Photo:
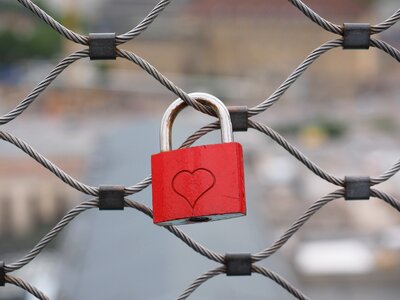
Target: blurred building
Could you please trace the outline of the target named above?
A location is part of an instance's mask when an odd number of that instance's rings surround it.
[[[50,226],[54,226],[66,213],[70,209],[80,202],[81,195],[15,146],[3,140],[0,146],[1,155],[0,160],[0,238],[10,241],[22,241],[30,246],[37,241]],[[27,122],[28,126],[14,124],[12,130],[2,129],[15,135],[30,144],[49,160],[67,173],[76,178],[82,178],[86,171],[85,159],[90,151],[93,137],[86,137],[87,129],[74,128],[74,126],[65,124],[56,120],[40,120],[32,118]],[[8,251],[13,243],[2,243],[2,251]]]
[[[19,156],[7,156],[3,154],[1,159],[0,170],[0,237],[5,237],[9,238],[13,236],[20,238],[24,238],[32,233],[42,225],[55,224],[66,212],[78,199],[74,199],[72,191],[62,184],[56,179],[30,158],[22,158]],[[48,158],[63,166],[66,172],[77,175],[82,174],[82,161],[78,158],[66,157]]]
[[[252,106],[267,98],[316,47],[337,37],[313,23],[287,1],[277,0],[186,0],[175,0],[142,35],[120,47],[143,57],[184,90],[212,92],[226,103]],[[151,138],[155,143],[156,129],[163,111],[176,96],[139,67],[122,59],[109,62],[95,62],[83,59],[68,67],[18,120],[3,127],[36,146],[39,151],[74,177],[99,183],[93,176],[116,177],[123,171],[126,182],[146,171],[150,161],[140,158],[140,170],[132,158],[140,155],[149,158],[142,147]],[[400,122],[397,115],[400,105],[398,98],[398,67],[388,55],[374,49],[367,51],[344,51],[339,48],[323,55],[310,67],[271,110],[259,117],[261,121],[275,129],[321,168],[338,177],[349,175],[380,175],[398,159]],[[380,200],[348,203],[340,199],[320,210],[280,252],[284,258],[276,265],[287,270],[294,269],[295,277],[312,299],[373,299],[398,300],[399,252],[398,213]],[[244,145],[247,169],[255,196],[249,198],[249,202],[256,204],[265,230],[251,230],[263,246],[285,230],[316,200],[337,188],[320,179],[288,153],[265,136],[250,130],[245,135],[237,134]],[[80,194],[60,181],[38,164],[14,147],[4,147],[0,142],[0,234],[9,241],[11,236],[26,238],[29,249],[40,236],[33,234],[34,229],[55,224],[79,199]],[[120,34],[129,30],[139,23],[158,1],[141,0],[61,1],[44,1],[57,12],[62,23],[80,33],[114,31]],[[27,60],[9,67],[0,66],[0,92],[1,114],[16,106],[54,67],[58,60],[83,47],[62,38],[63,50],[50,60],[42,59]],[[305,0],[306,4],[322,16],[338,25],[344,22],[364,22],[377,23],[387,18],[399,4],[396,0],[375,1],[363,0]],[[0,3],[0,30],[6,28],[21,32],[42,22],[21,6],[11,10],[4,5],[15,2],[10,0]],[[79,264],[81,258],[74,250],[90,254],[87,244],[98,254],[98,243],[105,243],[102,251],[109,252],[108,247],[114,247],[101,233],[90,243],[88,228],[98,228],[75,221],[84,242],[72,250],[68,241],[65,255]],[[396,175],[381,189],[398,198],[400,179]],[[395,27],[378,36],[398,47],[400,31]],[[121,161],[104,168],[93,156],[92,147],[100,152],[100,161],[110,163],[104,157]],[[115,130],[116,123],[120,126],[105,145],[97,140],[98,135]],[[131,241],[132,251],[126,247],[127,256],[137,250],[137,241],[129,237],[120,240]],[[167,260],[156,252],[153,256],[168,264],[176,254],[174,249]],[[96,222],[110,230],[109,235],[115,238],[113,225],[108,227],[100,217]],[[86,172],[86,161],[89,156],[93,162],[88,180]],[[208,121],[201,114],[193,112],[191,120]],[[142,221],[127,214],[127,222]],[[126,262],[118,260],[118,269],[125,268]],[[128,278],[136,267],[132,266],[123,278]],[[136,139],[140,135],[141,147],[136,147]],[[141,229],[141,224],[123,227]],[[97,267],[98,259],[92,258],[93,267]],[[141,252],[149,253],[145,242]],[[90,269],[86,268],[88,278],[92,278]],[[149,234],[149,243],[157,238]],[[98,286],[98,280],[92,280],[93,286]],[[59,36],[50,30],[49,36]],[[272,227],[275,232],[266,234]]]
[[[283,81],[285,74],[289,75],[311,51],[322,43],[337,37],[314,24],[287,1],[274,0],[262,1],[201,1],[193,0],[177,6],[174,11],[167,12],[163,19],[157,20],[143,36],[123,46],[147,59],[163,73],[184,74],[187,78],[198,75],[208,76],[207,87],[224,96],[246,99],[247,103],[261,90],[266,91],[277,87]],[[302,76],[308,80],[295,85],[294,89],[301,91],[310,100],[324,101],[340,88],[342,98],[351,98],[368,82],[378,74],[378,59],[375,52],[360,56],[357,51],[343,53],[340,49],[325,55],[330,59],[323,59],[323,63],[317,62]],[[369,20],[374,13],[373,7],[368,1],[342,1],[308,1],[307,4],[329,20],[338,23]],[[99,15],[107,16],[111,1],[104,4],[104,10],[100,10]],[[220,79],[225,77],[231,78],[231,85]],[[122,13],[114,15],[125,20]],[[226,92],[232,88],[237,88],[236,92]],[[184,84],[189,80],[181,79]]]

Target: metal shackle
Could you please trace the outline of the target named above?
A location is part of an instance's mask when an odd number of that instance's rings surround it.
[[[206,93],[197,92],[188,94],[190,97],[202,103],[211,107],[216,113],[220,121],[221,127],[221,139],[223,143],[228,143],[234,141],[233,136],[232,125],[230,115],[228,110],[224,103],[216,97]],[[187,105],[184,101],[179,98],[169,106],[165,112],[161,122],[160,137],[160,144],[161,152],[172,151],[172,127],[175,120],[177,116]]]

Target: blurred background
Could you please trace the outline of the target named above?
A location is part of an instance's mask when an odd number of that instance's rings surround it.
[[[246,105],[250,107],[266,100],[315,47],[337,37],[315,25],[287,1],[277,0],[175,0],[144,34],[122,46],[147,60],[186,92],[209,92],[223,100],[227,105]],[[159,151],[159,125],[163,112],[176,97],[136,65],[122,59],[110,62],[95,62],[85,59],[73,64],[46,89],[23,115],[0,128],[21,138],[68,173],[89,185],[112,184],[132,185],[150,174],[150,155]],[[400,141],[398,64],[388,55],[373,48],[368,51],[344,51],[339,48],[329,52],[316,61],[277,103],[255,119],[275,129],[314,162],[330,173],[340,177],[351,175],[378,176],[393,165],[399,157]],[[93,209],[77,217],[32,263],[13,274],[29,281],[53,299],[73,300],[104,299],[175,299],[195,278],[217,265],[194,252],[167,231],[152,225],[152,221],[135,210],[127,209],[123,212],[99,212]],[[320,210],[276,255],[260,263],[284,276],[312,299],[370,300],[375,299],[398,300],[400,292],[400,215],[381,200],[346,202],[339,198]],[[248,217],[209,224],[183,226],[183,230],[205,246],[217,252],[257,252],[273,243],[312,203],[337,188],[316,176],[268,137],[252,130],[245,133],[235,133],[235,138],[244,146]],[[14,146],[2,141],[0,149],[0,255],[8,264],[22,257],[71,209],[82,201],[91,199],[66,185]],[[0,4],[0,114],[4,114],[13,108],[67,55],[82,48],[61,37],[16,1],[2,0]],[[84,34],[91,32],[125,32],[134,27],[156,5],[156,1],[136,0],[42,0],[34,2],[67,27]],[[215,277],[199,288],[190,299],[293,299],[290,295],[268,279],[255,274],[244,278]],[[322,16],[337,24],[345,22],[381,22],[399,8],[397,0],[306,0],[307,4]],[[195,130],[213,120],[188,108],[179,117],[174,128],[174,148]],[[8,285],[0,290],[0,299],[17,300],[33,299],[20,289]],[[400,177],[396,175],[378,188],[396,197],[400,196]],[[400,48],[400,29],[398,24],[378,37]],[[151,206],[151,188],[130,198]],[[212,132],[197,143],[218,143],[218,132]]]

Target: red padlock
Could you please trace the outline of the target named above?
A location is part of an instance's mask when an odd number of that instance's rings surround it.
[[[178,225],[218,220],[242,216],[246,214],[243,161],[243,153],[241,144],[234,142],[230,116],[226,107],[217,97],[204,93],[190,93],[191,97],[213,108],[220,120],[222,144],[205,145],[171,151],[171,131],[173,123],[177,115],[186,105],[180,98],[174,101],[166,111],[162,120],[160,136],[161,144],[161,153],[152,155],[152,184],[154,223],[160,225]]]

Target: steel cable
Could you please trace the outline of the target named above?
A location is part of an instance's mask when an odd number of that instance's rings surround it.
[[[387,203],[400,212],[400,202],[396,199],[388,194],[385,193],[375,189],[371,188],[371,196],[373,196],[379,198]]]
[[[225,266],[221,266],[221,267],[216,268],[207,272],[199,277],[179,296],[178,296],[177,300],[184,300],[188,298],[196,289],[208,280],[218,275],[225,273]]]
[[[384,182],[388,180],[399,172],[400,168],[400,160],[398,160],[391,168],[386,171],[381,175],[377,177],[373,177],[370,179],[371,185],[376,185]]]
[[[16,107],[8,113],[0,117],[0,125],[3,125],[13,120],[28,108],[30,104],[34,102],[34,101],[53,81],[56,78],[69,66],[76,61],[82,58],[89,56],[89,49],[84,49],[86,50],[81,50],[74,53],[70,55],[61,61],[49,74],[44,80],[40,82],[26,98]]]
[[[40,300],[49,300],[49,299],[45,294],[29,283],[21,279],[10,275],[6,275],[5,278],[6,283],[12,284],[19,287],[23,289]]]
[[[158,81],[169,90],[174,93],[177,97],[181,98],[186,104],[204,113],[214,116],[216,115],[214,111],[210,108],[198,102],[193,99],[185,92],[162,74],[153,66],[148,62],[139,56],[133,53],[126,50],[121,49],[117,49],[117,56],[124,58],[134,63],[140,67]]]
[[[223,255],[218,254],[206,248],[191,238],[178,228],[174,226],[165,226],[163,227],[172,233],[186,244],[195,251],[211,260],[221,263],[223,263],[224,259]],[[140,211],[151,218],[153,218],[152,210],[148,207],[142,204],[135,201],[129,199],[125,199],[125,205],[132,208],[136,209]]]
[[[371,26],[371,33],[374,34],[380,33],[390,28],[397,23],[400,19],[400,9],[398,9],[395,13],[386,20],[380,23],[373,26]]]
[[[20,139],[10,134],[0,130],[0,138],[14,145],[27,154],[40,164],[51,172],[55,175],[65,183],[77,190],[88,195],[97,196],[98,194],[98,188],[92,187],[84,184],[80,182],[62,170],[46,158],[40,154],[29,145]]]
[[[344,44],[341,38],[326,43],[315,49],[308,56],[282,84],[265,100],[248,111],[250,117],[260,114],[276,103],[300,76],[323,54]],[[0,117],[0,125],[8,123],[23,113],[52,82],[69,66],[78,60],[89,56],[89,49],[83,49],[72,54],[62,60],[32,91],[24,100],[8,113]],[[99,188],[83,184],[62,170],[22,140],[8,133],[0,131],[0,138],[14,145],[23,151],[67,184],[83,193],[94,196],[98,196]],[[340,189],[321,198],[308,208],[285,233],[269,247],[251,256],[253,263],[266,259],[275,253],[318,211],[324,206],[334,200],[343,197],[345,193],[344,189]],[[80,204],[68,212],[54,228],[40,240],[38,244],[27,254],[17,262],[3,266],[6,273],[20,269],[31,261],[79,214],[91,208],[98,207],[98,198]],[[209,279],[226,272],[224,256],[208,249],[198,243],[175,226],[166,226],[165,229],[169,231],[195,251],[204,256],[222,265],[200,276],[179,296],[178,300],[187,298],[202,284]],[[167,78],[146,60],[131,52],[117,48],[116,53],[118,57],[124,58],[136,64],[190,106],[204,113],[215,116],[215,112],[194,99]],[[249,119],[248,126],[267,135],[315,174],[325,180],[335,185],[345,187],[344,179],[331,175],[315,164],[279,134],[267,126]],[[24,6],[64,37],[78,44],[89,45],[89,37],[74,32],[61,24],[49,15],[30,0],[17,0]],[[161,0],[139,24],[129,31],[116,37],[116,44],[120,45],[129,41],[143,33],[165,9],[173,0]],[[336,34],[343,35],[344,31],[343,27],[326,20],[300,0],[288,0],[312,21],[328,31]],[[309,299],[279,275],[267,269],[253,264],[252,271],[258,273],[271,279],[298,299]],[[189,147],[201,137],[210,132],[219,128],[220,124],[216,121],[201,128],[186,139],[180,148]],[[21,279],[13,277],[7,274],[5,280],[26,290],[33,295],[40,299],[48,299],[43,293]],[[371,38],[370,45],[385,52],[400,63],[400,51],[384,41]],[[400,9],[386,20],[376,25],[371,26],[371,34],[383,32],[400,21]],[[381,175],[370,179],[371,186],[385,182],[400,171],[400,160]],[[371,187],[370,192],[371,196],[381,199],[400,212],[400,202],[392,196]],[[139,192],[151,185],[151,175],[132,186],[125,188],[125,195],[131,195]],[[151,208],[133,200],[125,199],[125,206],[133,208],[152,218],[153,214]]]
[[[0,130],[0,138],[12,144],[27,154],[35,160],[44,167],[55,175],[65,183],[77,190],[88,195],[98,196],[99,188],[90,186],[83,183],[77,180],[68,174],[53,163],[34,149],[28,144],[22,140],[16,137],[9,133]],[[151,176],[149,176],[132,186],[125,188],[125,194],[126,196],[134,194],[139,192],[151,185]],[[201,137],[206,134],[206,133],[219,127],[219,124],[210,130],[208,126],[205,127],[205,129],[201,129],[192,135],[184,142],[180,148],[188,147]]]
[[[33,13],[46,23],[52,28],[64,37],[76,43],[84,45],[88,45],[88,37],[78,34],[67,28],[61,24],[49,15],[30,0],[16,0],[20,3],[27,8]]]
[[[249,110],[249,116],[254,116],[259,114],[264,111],[277,102],[280,98],[303,73],[307,70],[310,65],[314,62],[323,54],[327,52],[332,49],[336,48],[342,45],[342,39],[335,39],[337,40],[332,40],[320,46],[310,53],[308,56],[295,70],[280,86],[272,95],[261,103],[254,107]]]
[[[302,300],[308,300],[309,298],[291,284],[285,279],[276,273],[272,271],[265,268],[254,265],[252,267],[252,272],[258,273],[269,278],[275,282],[291,294],[296,298]],[[194,291],[204,283],[210,279],[226,272],[226,266],[220,266],[205,273],[197,278],[196,280],[191,283],[189,287],[184,290],[181,295],[178,296],[177,300],[184,300],[188,298]]]
[[[342,27],[329,21],[323,18],[315,12],[309,7],[301,1],[299,0],[287,0],[291,3],[296,7],[306,16],[312,21],[317,24],[321,27],[328,31],[333,33],[342,35],[343,31]]]
[[[172,1],[173,0],[161,0],[151,11],[138,25],[129,31],[123,34],[116,37],[116,43],[118,44],[122,44],[127,42],[133,39],[138,36],[148,28],[148,27]]]
[[[297,220],[273,245],[256,254],[252,255],[253,262],[257,262],[263,260],[267,258],[278,251],[311,217],[324,206],[334,200],[343,197],[344,193],[344,189],[340,189],[325,196],[316,202],[300,217]]]
[[[16,0],[19,2],[47,24],[57,32],[69,40],[79,44],[85,45],[89,45],[89,37],[84,35],[79,34],[67,28],[52,17],[30,0]],[[163,0],[158,3],[144,19],[135,27],[129,31],[116,37],[116,43],[119,45],[127,42],[138,36],[148,28],[149,26],[159,15],[173,0]]]
[[[253,265],[252,267],[252,271],[261,275],[265,276],[269,278],[275,282],[291,294],[296,298],[302,300],[308,300],[310,299],[301,292],[301,291],[296,288],[290,283],[285,279],[278,274],[272,271],[260,266]]]
[[[83,212],[87,210],[98,206],[98,200],[90,200],[80,204],[76,207],[68,212],[55,227],[39,241],[39,243],[26,255],[21,259],[14,263],[5,266],[4,268],[7,273],[10,272],[15,271],[21,268],[27,264],[35,258],[58,234],[61,231],[76,217]]]
[[[385,52],[391,56],[396,60],[399,62],[400,62],[400,51],[395,48],[389,44],[383,41],[375,39],[371,39],[371,46],[375,47]]]
[[[283,137],[272,129],[267,126],[251,120],[249,120],[248,123],[250,127],[255,129],[267,135],[289,152],[293,156],[301,162],[310,170],[316,175],[325,180],[335,185],[340,186],[344,186],[344,180],[340,178],[334,176],[324,171],[310,160],[296,148],[288,143]]]

